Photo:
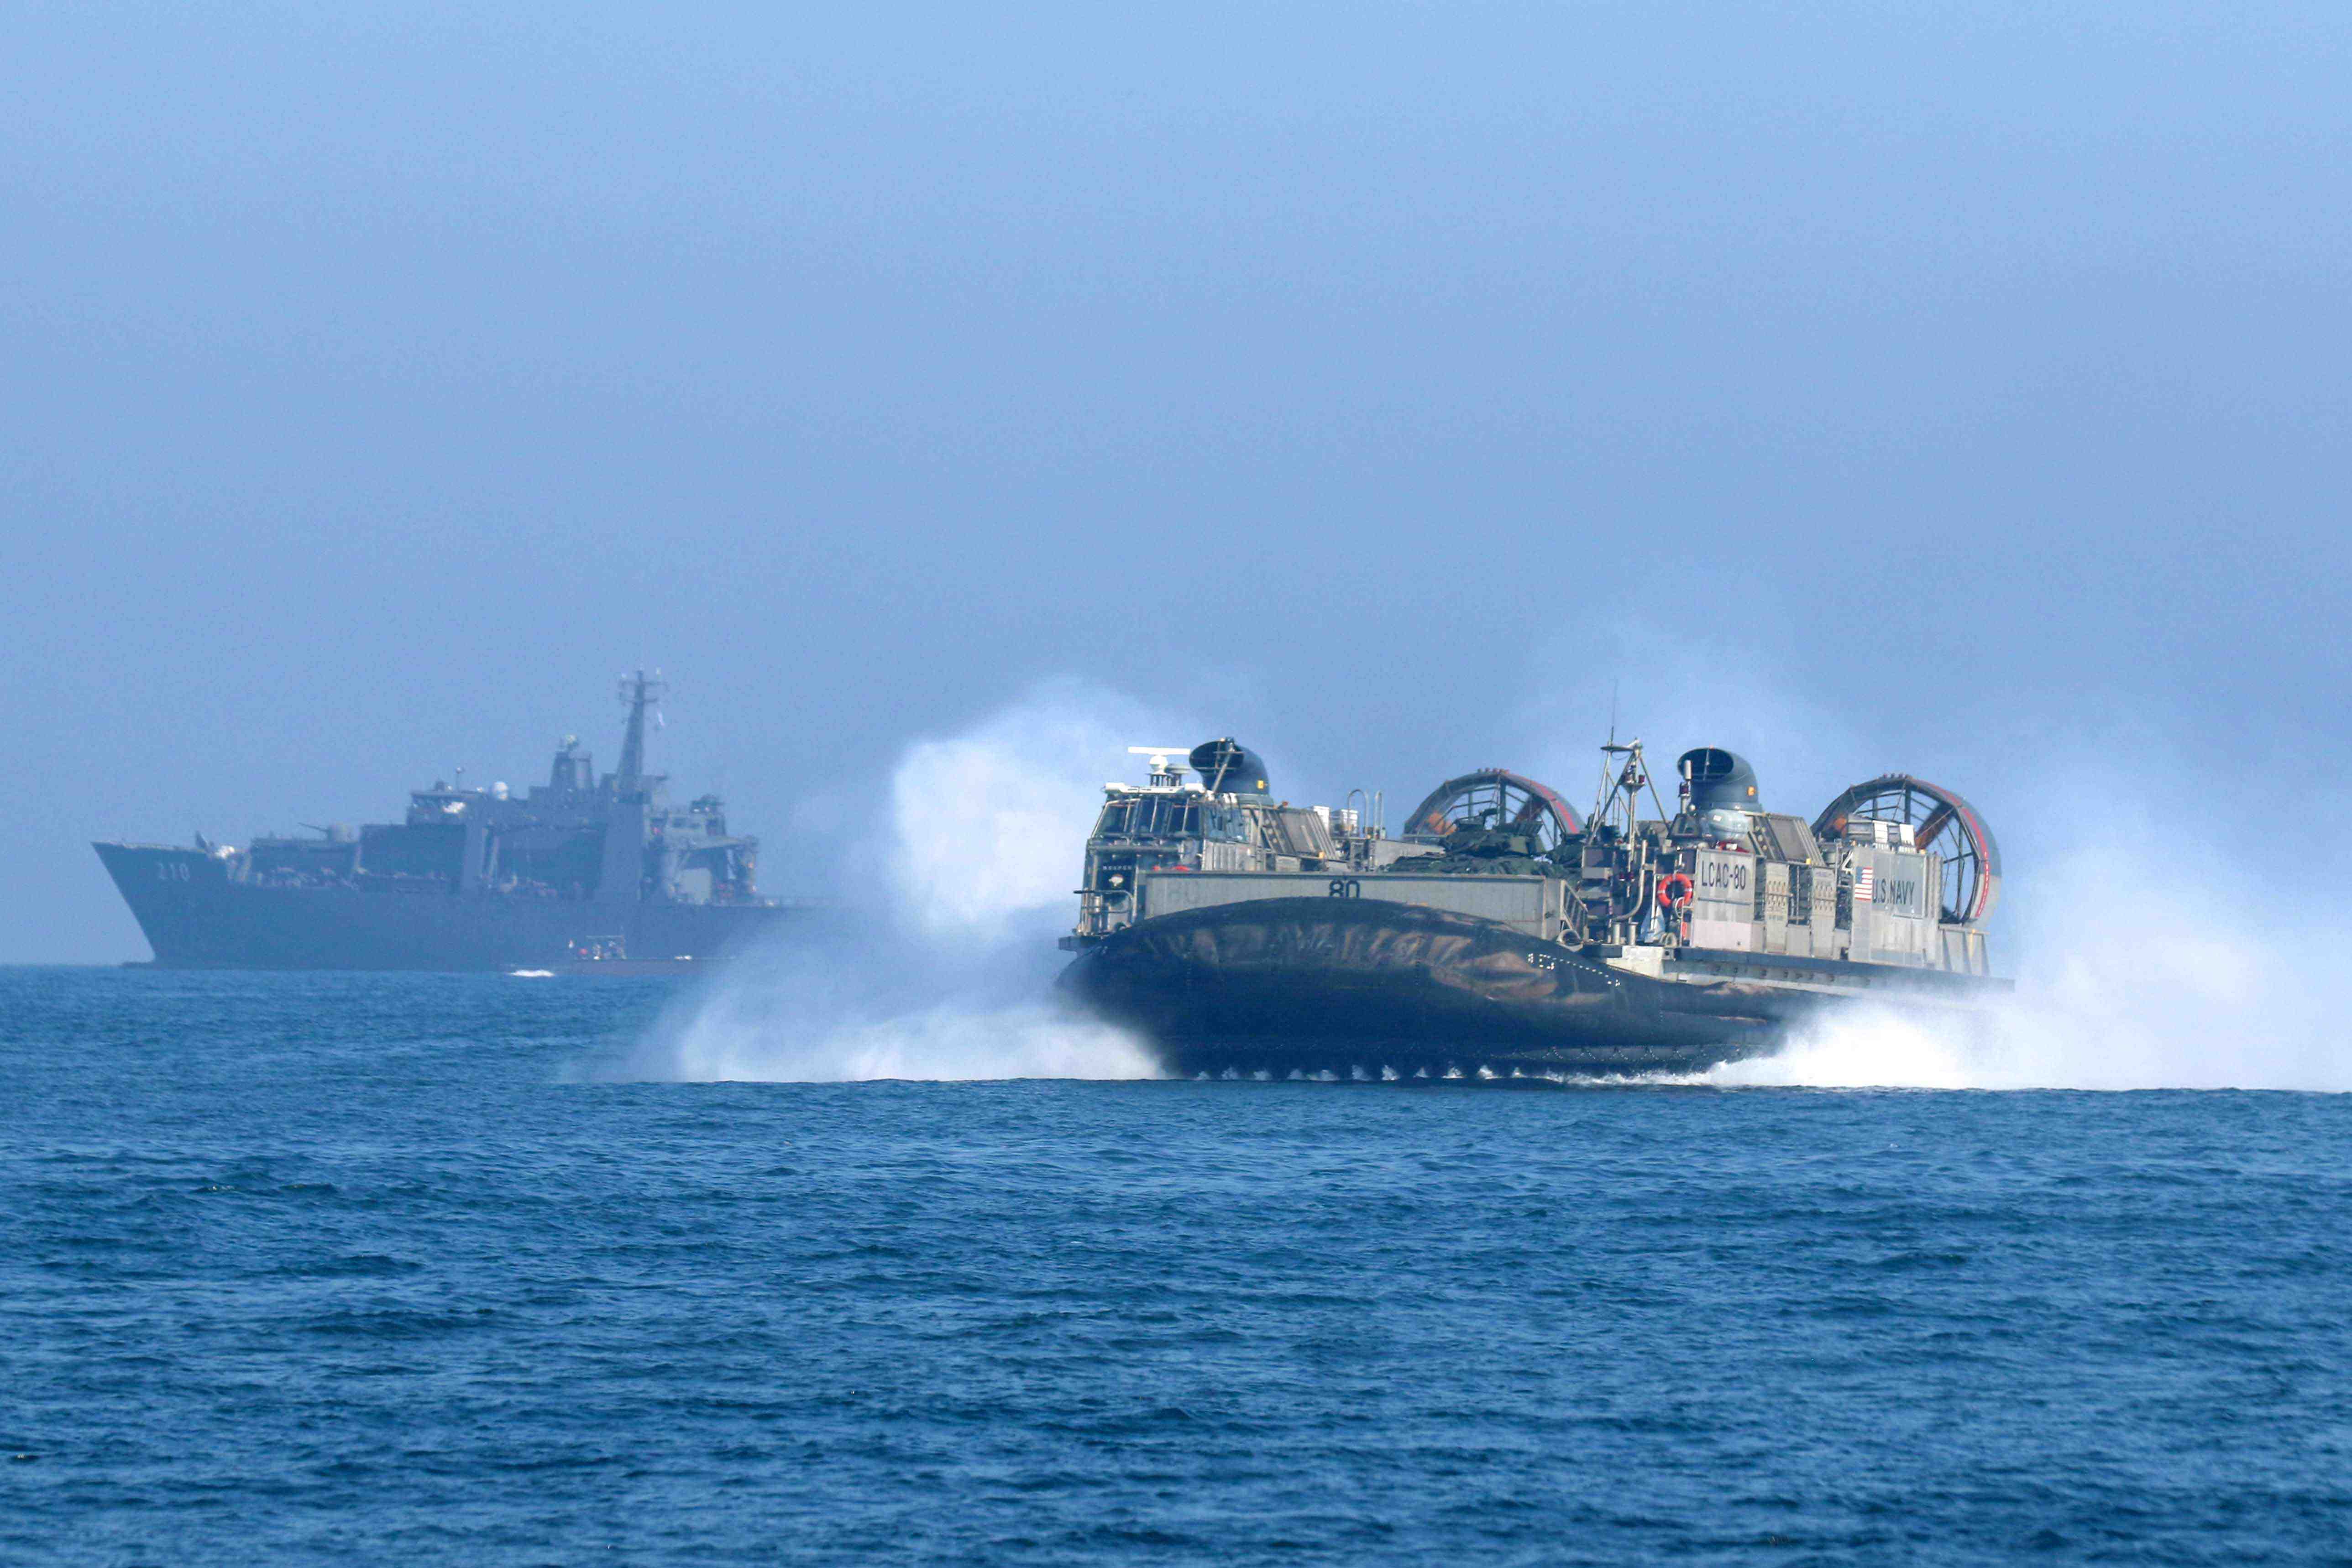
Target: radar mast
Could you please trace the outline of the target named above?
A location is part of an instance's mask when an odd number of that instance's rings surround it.
[[[619,695],[630,710],[614,783],[616,792],[625,797],[641,792],[644,788],[645,721],[647,710],[658,704],[664,685],[657,670],[650,679],[641,668],[621,679]]]

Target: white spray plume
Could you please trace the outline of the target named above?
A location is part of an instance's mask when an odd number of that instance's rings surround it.
[[[694,1081],[835,1082],[868,1079],[1141,1078],[1157,1072],[1150,1052],[1122,1031],[1062,1009],[1049,998],[1051,975],[1061,960],[1052,939],[1074,916],[1085,840],[1101,803],[1103,782],[1132,771],[1125,747],[1142,737],[1193,732],[1122,695],[1085,682],[1052,681],[965,731],[910,743],[893,771],[881,841],[850,862],[881,866],[888,908],[823,936],[788,934],[733,962],[711,988],[682,999],[614,1071],[619,1077]]]
[[[2075,823],[2089,837],[2033,876],[1997,934],[1996,960],[2013,953],[2020,982],[2014,998],[1974,1017],[1860,1008],[1826,1016],[1776,1056],[1722,1068],[1710,1078],[1723,1083],[1986,1088],[2352,1090],[2352,969],[2341,960],[2352,930],[2311,922],[2216,854],[2194,852],[2145,817]]]
[[[692,1082],[845,1082],[877,1080],[992,1080],[1045,1077],[1139,1079],[1156,1075],[1149,1051],[1118,1030],[1039,1000],[967,993],[909,1006],[920,980],[892,987],[879,973],[872,948],[773,950],[746,972],[730,977],[677,1017],[664,1020],[628,1065],[625,1076]]]
[[[966,732],[909,745],[893,776],[887,867],[900,916],[934,941],[1003,942],[1024,917],[1043,910],[1073,912],[1085,839],[1102,804],[1104,782],[1133,773],[1126,746],[1171,725],[1130,699],[1091,684],[1067,679],[1048,683]]]

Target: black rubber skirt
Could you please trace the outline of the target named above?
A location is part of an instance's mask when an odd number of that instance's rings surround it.
[[[1371,1077],[1590,1077],[1692,1072],[1777,1050],[1789,1024],[1821,1005],[1814,995],[1747,983],[1674,984],[1621,971],[1560,945],[1529,938],[1491,920],[1385,901],[1292,897],[1240,903],[1141,922],[1082,952],[1062,976],[1064,991],[1097,1014],[1143,1037],[1177,1074]]]

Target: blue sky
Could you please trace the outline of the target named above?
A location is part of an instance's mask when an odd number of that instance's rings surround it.
[[[614,749],[616,671],[659,664],[676,693],[659,758],[768,839],[771,884],[817,876],[911,739],[956,730],[1058,676],[1244,736],[1322,798],[1360,782],[1405,797],[1467,764],[1581,756],[1611,703],[1667,748],[1727,737],[1804,789],[1902,766],[1976,794],[2016,853],[2055,840],[2088,790],[2139,792],[2152,815],[2342,791],[2351,14],[2339,7],[1793,5],[1192,8],[1184,12],[649,9],[512,5],[488,15],[427,6],[32,8],[16,19],[0,132],[4,714],[20,793],[0,832],[0,961],[144,956],[87,842],[384,818],[434,776],[530,778],[565,730]]]

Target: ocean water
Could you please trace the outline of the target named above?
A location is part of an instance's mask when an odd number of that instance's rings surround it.
[[[669,999],[662,981],[0,970],[0,1560],[103,1563],[2231,1563],[2352,1562],[2352,1096],[2320,1094],[1099,1082],[626,1082],[600,1078]]]

